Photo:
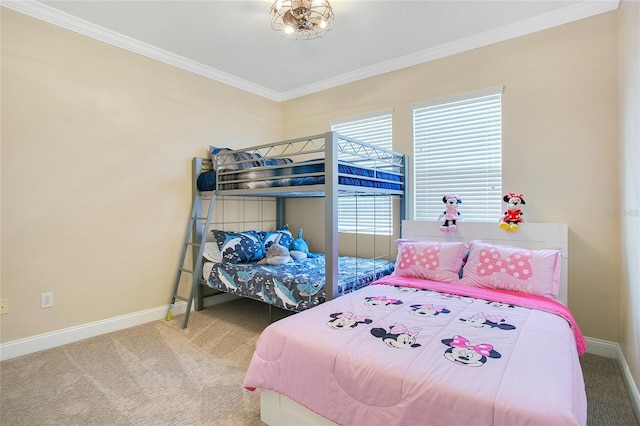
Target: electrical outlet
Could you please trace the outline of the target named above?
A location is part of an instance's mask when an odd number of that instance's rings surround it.
[[[9,312],[8,303],[8,299],[1,299],[0,302],[0,315],[8,314]]]
[[[41,293],[41,308],[48,308],[53,307],[53,293],[51,292]]]

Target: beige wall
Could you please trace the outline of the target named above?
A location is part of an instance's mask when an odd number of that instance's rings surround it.
[[[640,299],[640,170],[638,166],[640,162],[640,3],[636,1],[622,1],[620,8],[620,108],[621,168],[622,183],[621,188],[622,261],[622,269],[620,303],[620,317],[621,329],[619,342],[627,364],[636,384],[640,384]]]
[[[619,185],[617,12],[612,12],[523,37],[346,85],[284,103],[284,137],[293,137],[327,130],[332,119],[388,108],[394,109],[394,149],[411,155],[412,144],[411,103],[497,85],[503,85],[503,184],[505,191],[524,192],[527,202],[525,213],[530,222],[567,222],[570,230],[569,304],[586,336],[613,341],[619,340],[620,276],[620,218],[609,213],[620,206]],[[308,227],[319,218],[312,215],[323,210],[307,208]]]
[[[2,88],[1,171],[2,175],[1,234],[1,297],[9,300],[9,314],[0,317],[1,342],[8,341],[158,307],[168,303],[191,200],[191,157],[206,154],[208,144],[239,147],[281,139],[282,108],[279,104],[2,8]],[[54,292],[54,308],[40,309],[40,293]]]

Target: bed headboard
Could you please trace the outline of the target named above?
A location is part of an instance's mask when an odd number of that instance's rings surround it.
[[[474,240],[481,240],[489,243],[513,246],[530,249],[558,249],[563,251],[560,288],[559,293],[559,298],[566,306],[568,298],[568,267],[567,263],[568,251],[568,225],[560,223],[523,223],[517,233],[507,232],[498,227],[498,223],[458,222],[456,232],[444,232],[440,231],[441,222],[404,220],[402,224],[402,238],[408,239],[434,241],[453,241],[469,243]]]

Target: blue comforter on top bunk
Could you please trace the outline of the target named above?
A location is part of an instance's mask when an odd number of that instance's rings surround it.
[[[257,170],[249,168],[227,174],[221,176],[219,189],[225,190],[238,189],[250,189],[272,187],[298,186],[324,184],[324,175],[317,175],[324,173],[324,163],[309,164],[297,163],[297,165],[283,167],[279,165],[271,169],[265,168]],[[340,161],[338,165],[338,183],[342,185],[398,190],[403,188],[403,178],[401,174],[352,165],[346,162]],[[197,180],[197,186],[200,191],[215,191],[216,177],[215,171],[208,171],[200,175]],[[318,160],[311,160],[306,163],[311,163]]]
[[[282,265],[259,265],[255,263],[243,263],[237,264],[225,263],[215,264],[207,281],[209,287],[241,296],[263,301],[283,309],[299,312],[325,302],[325,256],[319,253],[317,258],[308,258]],[[342,256],[338,257],[338,278],[339,294],[344,294],[365,287],[375,280],[392,273],[394,269],[394,263],[380,260]]]

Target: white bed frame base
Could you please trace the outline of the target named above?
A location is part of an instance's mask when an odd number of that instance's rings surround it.
[[[273,426],[339,426],[330,420],[323,417],[281,394],[267,389],[260,389],[261,420],[268,425]]]
[[[404,220],[402,224],[402,238],[429,241],[458,241],[468,243],[474,240],[481,240],[488,243],[506,245],[532,249],[559,249],[564,253],[562,267],[559,299],[566,304],[568,299],[568,272],[567,268],[568,246],[568,224],[552,223],[523,223],[517,233],[506,232],[500,228],[497,223],[471,223],[459,222],[456,232],[443,232],[439,230],[441,222]],[[336,424],[279,393],[265,389],[260,389],[261,411],[261,420],[270,426],[336,426]]]

